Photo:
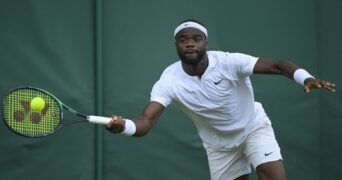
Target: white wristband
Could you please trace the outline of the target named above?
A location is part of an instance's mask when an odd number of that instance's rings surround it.
[[[131,136],[135,134],[136,130],[136,126],[134,122],[133,121],[129,119],[125,119],[125,126],[123,132],[120,133],[128,136]]]
[[[303,69],[298,69],[294,72],[293,77],[293,79],[299,84],[304,85],[304,81],[308,78],[315,78],[305,70]]]

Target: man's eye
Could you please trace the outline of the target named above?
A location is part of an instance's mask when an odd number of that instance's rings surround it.
[[[185,39],[184,38],[180,38],[179,40],[178,38],[178,42],[184,43],[185,41]]]

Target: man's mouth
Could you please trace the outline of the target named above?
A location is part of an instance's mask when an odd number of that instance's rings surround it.
[[[185,51],[184,54],[190,54],[199,53],[195,50],[188,50],[190,51]]]

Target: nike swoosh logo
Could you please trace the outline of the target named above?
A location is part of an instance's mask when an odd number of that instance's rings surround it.
[[[223,80],[221,79],[218,81],[213,83],[216,85],[217,85]]]
[[[263,155],[268,156],[274,152],[269,152],[271,153],[266,153]]]

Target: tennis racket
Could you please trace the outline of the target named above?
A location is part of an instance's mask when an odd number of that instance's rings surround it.
[[[99,124],[106,124],[110,122],[112,118],[90,115],[88,116],[80,113],[67,106],[64,104],[52,94],[44,90],[34,87],[22,87],[11,90],[3,99],[3,119],[5,123],[11,130],[17,134],[27,137],[44,137],[50,135],[60,129],[68,125],[78,122],[87,122]],[[82,118],[81,120],[68,121],[70,122],[64,124],[63,117],[63,110],[66,110]]]

